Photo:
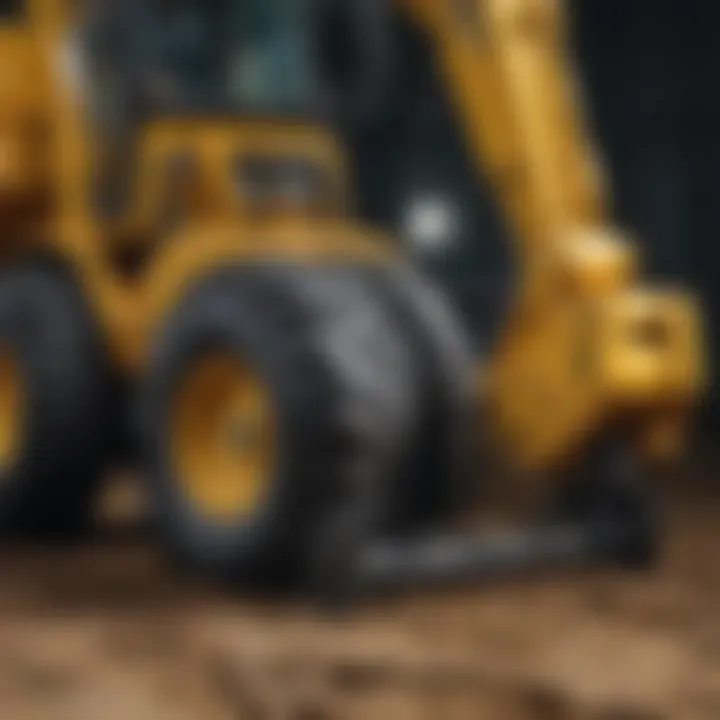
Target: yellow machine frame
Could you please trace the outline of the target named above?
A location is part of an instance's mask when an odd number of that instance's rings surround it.
[[[574,455],[607,424],[622,419],[640,447],[653,457],[678,449],[691,405],[704,383],[699,311],[693,298],[684,292],[643,287],[638,281],[638,253],[633,243],[608,225],[598,163],[578,115],[578,101],[564,62],[562,13],[559,0],[397,0],[406,17],[429,33],[471,153],[493,183],[516,232],[521,284],[499,347],[482,373],[483,394],[489,401],[489,421],[501,447],[524,468],[546,468]],[[329,133],[317,128],[268,126],[246,122],[166,121],[150,124],[140,141],[136,201],[119,226],[99,221],[91,212],[88,188],[96,152],[81,104],[59,61],[72,20],[64,0],[30,0],[27,26],[0,29],[0,195],[32,198],[40,211],[18,214],[16,204],[3,217],[5,257],[40,249],[66,258],[77,271],[119,368],[132,374],[141,366],[151,333],[186,285],[221,263],[265,257],[325,260],[339,256],[359,262],[383,262],[395,254],[391,240],[337,212],[318,217],[276,215],[259,220],[228,191],[226,159],[250,148],[267,153],[300,153],[330,170],[344,199],[351,196],[341,149]],[[190,150],[203,166],[203,181],[185,201],[186,221],[170,240],[158,241],[163,169],[168,157]],[[148,248],[141,272],[125,277],[112,259],[130,248]]]

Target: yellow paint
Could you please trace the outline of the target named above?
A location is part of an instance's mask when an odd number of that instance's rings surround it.
[[[15,360],[7,351],[3,350],[0,354],[0,469],[4,470],[12,466],[18,455],[20,447],[25,418],[25,406],[24,385],[22,377]]]
[[[169,165],[175,158],[188,157],[193,163],[189,185],[180,201],[185,222],[211,218],[215,222],[221,219],[249,222],[278,219],[281,210],[277,201],[268,210],[254,207],[250,198],[241,191],[235,177],[235,160],[262,156],[263,160],[301,159],[324,174],[329,192],[323,211],[335,215],[345,215],[351,191],[347,179],[348,175],[343,155],[334,137],[320,128],[296,123],[274,123],[270,126],[256,121],[162,120],[147,126],[140,140],[138,176],[129,221],[136,229],[144,229],[146,234],[156,234],[158,221],[169,198]],[[300,222],[308,218],[302,215],[294,219]],[[135,238],[142,237],[143,232],[135,232]]]
[[[266,496],[275,470],[277,447],[274,410],[269,392],[260,378],[243,362],[229,354],[213,352],[199,358],[180,381],[172,406],[170,447],[176,476],[188,500],[199,514],[215,521],[232,522],[250,517]]]

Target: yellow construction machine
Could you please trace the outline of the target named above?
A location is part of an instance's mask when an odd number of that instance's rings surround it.
[[[66,530],[85,519],[124,425],[138,448],[156,519],[170,551],[206,571],[240,580],[313,578],[333,590],[458,576],[558,560],[646,559],[655,546],[642,467],[680,451],[691,407],[703,384],[701,335],[696,301],[684,292],[641,285],[634,244],[607,225],[598,168],[583,132],[562,51],[561,9],[555,0],[443,0],[259,2],[18,0],[0,3],[0,344],[0,529],[6,532]],[[399,102],[396,68],[416,62],[404,39],[411,34],[447,97],[453,135],[462,140],[469,166],[491,180],[517,238],[518,287],[491,357],[476,358],[445,294],[413,266],[395,235],[364,219],[353,171],[382,125],[388,153],[402,146],[412,105]],[[435,528],[461,510],[477,475],[478,415],[499,456],[530,475],[567,478],[548,487],[548,495],[561,496],[547,525],[502,536],[437,538]],[[417,220],[425,233],[439,218],[425,207]]]

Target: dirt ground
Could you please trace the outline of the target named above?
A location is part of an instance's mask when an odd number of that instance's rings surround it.
[[[720,497],[705,495],[676,501],[665,560],[654,572],[640,575],[605,571],[533,579],[448,594],[407,598],[365,609],[351,619],[329,619],[298,603],[271,604],[234,598],[173,572],[147,541],[130,533],[110,533],[87,548],[7,548],[0,557],[0,720],[171,720],[386,718],[525,720],[660,720],[712,720],[720,717]]]

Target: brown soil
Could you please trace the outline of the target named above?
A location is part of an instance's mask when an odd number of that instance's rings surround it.
[[[324,619],[300,604],[238,600],[175,573],[140,536],[112,535],[85,548],[8,548],[0,559],[0,720],[176,720],[374,718],[586,720],[712,720],[720,714],[720,498],[676,503],[665,562],[651,574],[594,573],[513,582],[502,586],[431,596],[417,596],[369,608],[350,620]]]

